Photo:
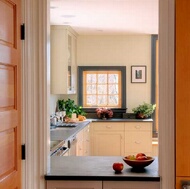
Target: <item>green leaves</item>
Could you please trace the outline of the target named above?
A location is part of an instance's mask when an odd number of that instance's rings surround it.
[[[61,99],[63,100],[58,100],[58,105],[59,111],[66,111],[66,115],[69,117],[71,117],[72,113],[76,113],[78,115],[86,115],[86,114],[83,110],[82,106],[79,106],[75,104],[74,100],[68,99],[67,100]]]
[[[135,114],[139,114],[140,113],[144,114],[144,116],[148,117],[152,115],[156,107],[156,104],[152,104],[146,103],[144,102],[143,104],[138,106],[138,107],[132,109],[132,110]]]

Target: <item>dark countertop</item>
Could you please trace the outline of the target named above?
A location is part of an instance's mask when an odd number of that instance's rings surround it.
[[[64,128],[66,127],[55,127],[55,128],[50,130],[50,139],[51,141],[62,140],[67,140],[72,137],[74,136],[81,130],[85,127],[91,122],[151,122],[154,120],[150,119],[122,119],[124,118],[118,119],[119,118],[115,119],[114,118],[110,119],[105,119],[107,120],[99,119],[88,119],[85,121],[80,121],[76,127]]]
[[[54,155],[51,159],[51,165],[50,172],[44,176],[46,180],[88,180],[121,181],[155,181],[159,182],[160,178],[158,172],[158,159],[156,156],[153,163],[140,171],[136,171],[132,168],[126,164],[120,156],[88,156],[84,157],[80,156],[65,156],[59,157]],[[124,164],[124,168],[122,172],[116,174],[112,168],[113,162],[121,162]]]
[[[93,122],[153,122],[153,119],[131,119],[117,118],[110,118],[105,120],[101,119],[88,119],[91,120]]]
[[[51,141],[62,140],[66,140],[72,137],[82,130],[84,128],[92,121],[89,120],[85,120],[87,121],[83,121],[76,123],[79,124],[75,127],[56,127],[55,129],[51,129],[50,132],[50,139]]]

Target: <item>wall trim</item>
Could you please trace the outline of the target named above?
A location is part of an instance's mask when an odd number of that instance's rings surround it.
[[[175,80],[175,57],[174,59],[175,53],[175,0],[159,0],[159,100],[159,160],[159,171],[161,178],[161,189],[174,189],[175,187],[175,126],[175,92],[174,88]]]
[[[49,1],[45,0],[24,0],[22,4],[23,21],[25,24],[25,37],[26,35],[25,41],[22,42],[22,80],[23,86],[22,97],[23,95],[22,102],[23,106],[22,107],[22,143],[25,143],[26,147],[26,159],[22,163],[22,188],[33,189],[45,189],[45,184],[44,175],[47,173],[49,165],[48,152],[49,154],[49,146],[48,142],[50,133],[48,125],[50,125],[49,120],[49,99],[50,93],[49,88],[50,84],[49,79],[50,75],[49,68],[49,31]]]

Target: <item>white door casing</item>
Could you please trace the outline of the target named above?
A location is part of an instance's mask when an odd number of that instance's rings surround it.
[[[49,55],[49,0],[25,0],[23,3],[24,20],[26,25],[26,39],[23,46],[23,98],[23,129],[25,132],[22,139],[23,143],[26,143],[26,159],[23,163],[24,172],[23,173],[23,189],[45,189],[44,173],[47,173],[49,165],[48,157],[49,123],[49,80],[50,72]],[[161,189],[174,189],[175,166],[174,161],[174,109],[174,32],[175,0],[159,0],[159,72],[160,84],[159,88],[160,93],[159,132],[159,165],[161,180]]]

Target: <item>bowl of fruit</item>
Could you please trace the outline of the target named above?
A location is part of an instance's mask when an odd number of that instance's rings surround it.
[[[128,165],[136,169],[141,169],[151,164],[154,160],[154,158],[150,156],[148,156],[143,153],[139,153],[135,155],[129,155],[123,158],[124,162]]]

